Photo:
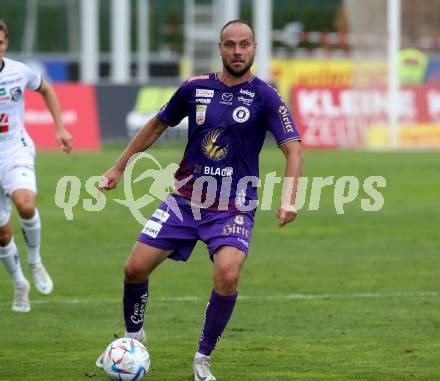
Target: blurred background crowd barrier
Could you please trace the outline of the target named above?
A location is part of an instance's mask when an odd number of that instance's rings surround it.
[[[190,76],[217,70],[221,63],[217,52],[218,32],[227,20],[241,18],[251,21],[256,29],[258,49],[256,73],[275,86],[291,109],[303,137],[304,145],[309,148],[440,149],[440,13],[440,0],[289,0],[1,0],[0,15],[9,25],[10,48],[7,55],[26,62],[35,67],[54,84],[62,104],[64,121],[74,135],[76,149],[99,149],[102,143],[128,140],[169,98],[181,82]],[[50,118],[37,94],[28,92],[25,121],[39,148],[56,148]],[[165,138],[186,138],[187,122],[183,121],[178,127],[167,131]]]

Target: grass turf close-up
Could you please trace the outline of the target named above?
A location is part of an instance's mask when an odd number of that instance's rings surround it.
[[[238,302],[229,324],[212,357],[212,371],[219,381],[292,380],[378,380],[440,380],[440,238],[439,229],[440,201],[439,154],[429,152],[305,151],[304,175],[310,178],[305,204],[296,221],[280,229],[275,215],[281,187],[276,187],[271,210],[258,210],[249,254],[240,279]],[[57,152],[39,152],[37,156],[38,205],[42,219],[42,258],[56,285],[50,296],[39,295],[33,286],[31,293],[31,312],[23,314],[11,311],[13,289],[11,280],[3,268],[0,272],[0,314],[2,346],[0,353],[0,381],[104,381],[108,377],[94,366],[95,358],[115,336],[123,334],[122,294],[124,262],[142,227],[127,208],[113,201],[125,198],[123,180],[116,190],[104,194],[105,207],[99,211],[84,211],[84,198],[97,202],[85,189],[85,182],[91,176],[101,175],[117,158],[123,147],[110,146],[97,153],[74,152],[68,156]],[[204,311],[212,286],[212,267],[205,245],[200,241],[188,263],[167,261],[152,274],[145,324],[152,366],[145,379],[153,381],[191,380],[191,365],[200,334]],[[360,183],[359,196],[344,206],[345,214],[337,214],[334,205],[334,185],[323,188],[319,210],[309,210],[311,178],[334,176],[334,181],[343,176],[355,176]],[[73,220],[66,220],[64,210],[55,205],[55,192],[59,179],[64,176],[77,176],[82,185],[78,201],[72,209]],[[384,197],[383,209],[373,212],[362,211],[361,200],[370,198],[361,185],[368,176],[384,176],[387,187],[377,189]],[[283,176],[284,156],[273,144],[267,144],[260,158],[261,179],[272,170]],[[183,146],[163,144],[149,150],[163,166],[180,161]],[[12,216],[23,268],[27,277],[26,254],[16,212]],[[147,180],[134,186],[135,198],[148,191]],[[157,169],[151,161],[140,161],[134,171],[141,172],[149,167]],[[141,210],[147,218],[160,203],[156,200]],[[70,201],[68,191],[63,202]]]

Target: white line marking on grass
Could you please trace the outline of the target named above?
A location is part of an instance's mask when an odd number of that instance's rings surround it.
[[[341,294],[294,294],[266,296],[260,296],[262,297],[254,296],[249,297],[247,296],[243,296],[243,299],[255,299],[272,300],[276,299],[297,300],[314,300],[337,299],[355,299],[378,298],[392,298],[415,297],[437,297],[439,293],[435,292],[395,292],[381,293],[375,292],[377,293],[363,293]]]
[[[274,295],[240,295],[239,299],[244,301],[263,300],[316,300],[339,299],[364,299],[387,298],[408,298],[431,297],[438,297],[440,293],[436,292],[370,292],[368,293],[334,294],[335,293],[321,294],[296,294]],[[31,300],[31,304],[63,304],[70,305],[93,304],[111,304],[122,303],[122,299],[58,299],[49,297],[48,299]],[[194,302],[203,301],[206,299],[197,296],[163,297],[153,298],[154,302],[162,302],[166,303],[181,302]],[[0,305],[10,304],[10,301],[0,301]]]

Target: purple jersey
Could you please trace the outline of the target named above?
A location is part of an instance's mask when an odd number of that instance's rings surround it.
[[[253,75],[247,82],[233,86],[227,86],[217,78],[216,72],[206,75],[194,77],[183,83],[170,100],[157,114],[158,119],[171,126],[177,125],[184,117],[188,117],[188,142],[175,179],[181,180],[192,176],[191,180],[176,190],[184,197],[191,200],[194,184],[197,178],[203,176],[212,176],[217,182],[216,198],[213,207],[226,203],[228,210],[238,205],[247,205],[250,200],[257,200],[257,184],[248,177],[259,178],[259,155],[264,142],[267,129],[271,131],[279,145],[294,140],[300,141],[300,137],[288,108],[282,100],[276,90]],[[202,200],[206,196],[207,186],[202,189]],[[220,195],[226,195],[227,200],[221,200]],[[221,184],[226,184],[222,191]]]

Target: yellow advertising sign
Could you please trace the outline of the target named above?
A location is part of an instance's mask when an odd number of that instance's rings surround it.
[[[345,59],[273,59],[271,63],[272,77],[277,87],[279,92],[286,102],[289,100],[290,90],[292,86],[318,87],[343,87],[362,86],[367,87],[384,86],[386,83],[387,69],[386,62],[377,60],[364,61],[366,60],[356,61]]]
[[[440,125],[436,124],[415,124],[400,127],[399,132],[398,144],[399,148],[440,148]],[[367,136],[367,147],[375,149],[389,148],[389,129],[385,126],[373,125],[368,127]]]

